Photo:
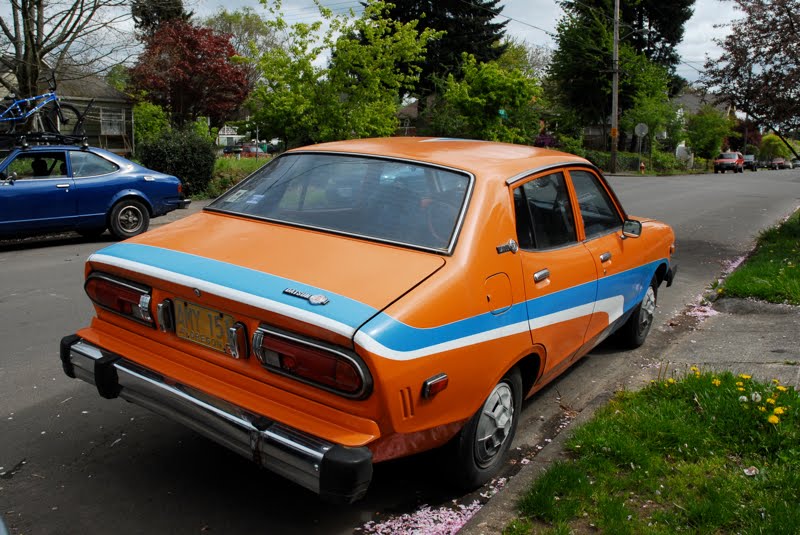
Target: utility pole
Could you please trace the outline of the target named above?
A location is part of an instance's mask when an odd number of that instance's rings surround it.
[[[612,71],[612,101],[611,124],[611,140],[610,173],[616,173],[617,169],[618,127],[618,108],[619,78],[619,26],[620,0],[615,0],[614,5],[614,29],[613,48]]]

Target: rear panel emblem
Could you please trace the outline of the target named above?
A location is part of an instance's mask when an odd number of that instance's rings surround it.
[[[329,303],[329,299],[325,296],[320,294],[311,294],[298,290],[291,288],[285,288],[282,293],[307,300],[311,305],[324,305]]]

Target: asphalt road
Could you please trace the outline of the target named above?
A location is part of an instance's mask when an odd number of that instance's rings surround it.
[[[13,534],[139,534],[350,533],[365,522],[413,510],[418,504],[437,504],[474,498],[454,496],[436,473],[436,453],[378,465],[370,492],[364,501],[347,507],[322,504],[314,495],[271,474],[186,429],[121,400],[103,401],[89,385],[63,376],[58,358],[58,340],[89,322],[93,311],[82,289],[83,263],[89,254],[109,242],[64,238],[0,245],[0,466],[0,511]],[[659,356],[681,328],[680,314],[724,268],[724,264],[748,252],[758,232],[792,212],[800,203],[800,171],[785,170],[738,174],[661,177],[611,177],[611,182],[629,213],[655,217],[670,223],[677,230],[679,274],[672,288],[661,288],[656,328],[642,349],[625,353],[606,343],[525,404],[516,444],[525,453],[552,437],[592,400],[636,381],[643,367],[657,366]]]

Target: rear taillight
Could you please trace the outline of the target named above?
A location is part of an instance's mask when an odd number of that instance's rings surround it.
[[[342,349],[334,348],[290,334],[278,331],[262,326],[253,335],[253,349],[257,358],[267,369],[351,398],[363,398],[370,394],[371,387],[371,379],[365,365],[357,357]]]
[[[128,281],[97,273],[91,273],[87,279],[84,287],[87,294],[96,305],[150,326],[154,326],[150,305],[151,301],[150,288]]]

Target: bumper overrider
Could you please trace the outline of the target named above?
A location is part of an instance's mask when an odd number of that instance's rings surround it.
[[[61,340],[60,355],[63,368],[67,376],[80,379],[96,386],[99,395],[108,399],[120,397],[183,424],[264,467],[317,493],[324,499],[339,503],[350,503],[362,497],[366,492],[372,476],[372,453],[367,447],[347,447],[335,444],[266,418],[192,388],[89,343],[76,335],[70,335]]]

